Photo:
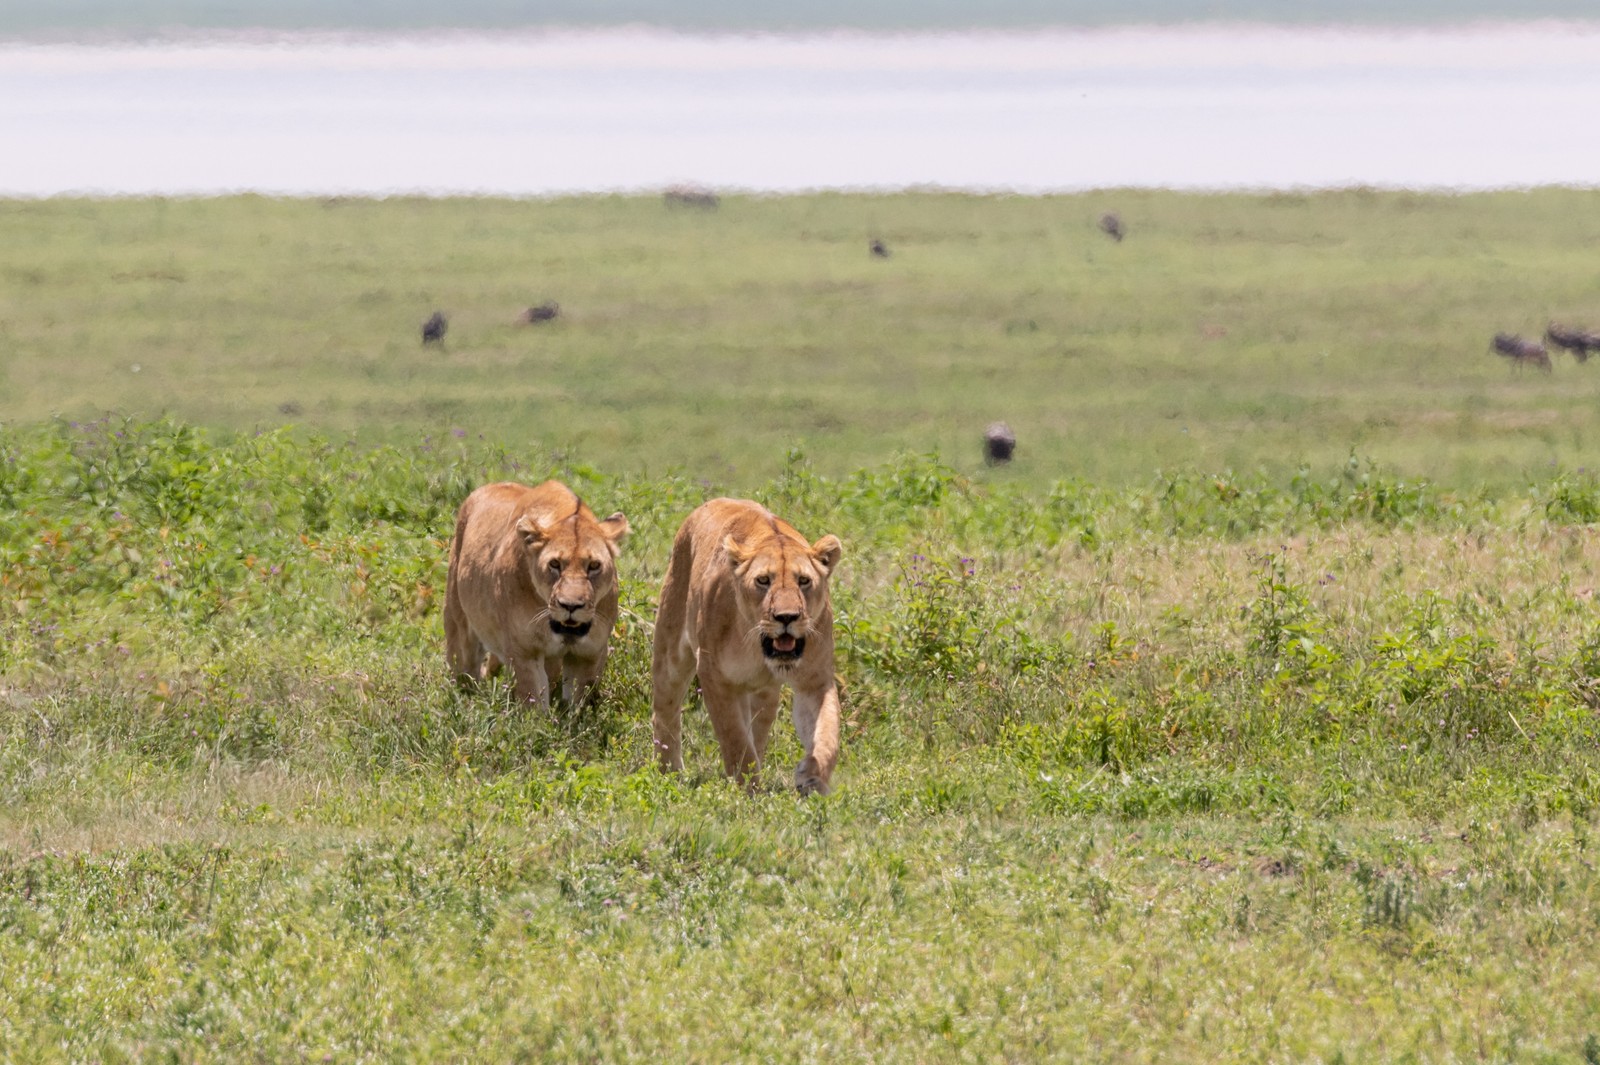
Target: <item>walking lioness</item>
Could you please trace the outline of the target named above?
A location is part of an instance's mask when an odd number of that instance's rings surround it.
[[[839,539],[829,534],[810,544],[793,528],[754,501],[715,498],[693,511],[677,533],[658,611],[653,644],[653,735],[660,766],[668,771],[682,771],[681,724],[683,701],[691,679],[697,675],[728,775],[752,785],[759,774],[784,683],[793,689],[793,719],[806,755],[795,770],[796,787],[804,794],[827,792],[838,755],[840,710],[834,672],[833,623],[828,581],[843,552]]]
[[[569,488],[553,479],[533,488],[508,482],[485,485],[472,492],[460,506],[450,558],[444,612],[447,662],[459,683],[468,686],[491,675],[503,662],[512,669],[517,698],[548,708],[552,686],[559,682],[568,704],[586,699],[602,673],[619,607],[615,561],[630,526],[620,511],[600,522]]]

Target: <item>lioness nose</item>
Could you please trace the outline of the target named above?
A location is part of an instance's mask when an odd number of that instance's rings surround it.
[[[586,604],[581,600],[575,601],[559,598],[555,599],[558,606],[570,612],[574,612],[580,609]]]
[[[801,616],[800,612],[796,611],[794,612],[775,612],[773,616],[775,620],[783,624],[788,624],[799,620]]]

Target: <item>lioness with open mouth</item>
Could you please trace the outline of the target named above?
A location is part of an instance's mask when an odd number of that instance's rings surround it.
[[[838,755],[840,710],[834,671],[833,621],[828,581],[843,552],[839,539],[827,534],[813,544],[756,502],[715,498],[689,514],[676,536],[656,618],[652,663],[654,744],[663,770],[682,771],[681,724],[683,700],[691,679],[697,676],[720,748],[726,774],[752,785],[758,777],[785,683],[793,689],[793,719],[806,755],[795,770],[796,785],[803,794],[827,793]]]
[[[447,662],[458,682],[467,688],[509,664],[518,699],[548,708],[552,686],[560,683],[563,698],[571,705],[587,699],[605,667],[610,637],[619,609],[615,562],[630,525],[620,511],[601,521],[567,486],[552,480],[535,487],[507,482],[485,485],[472,492],[460,507],[450,557],[444,611]]]

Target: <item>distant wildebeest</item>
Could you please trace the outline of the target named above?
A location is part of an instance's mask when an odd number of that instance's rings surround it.
[[[890,252],[886,244],[881,239],[875,239],[870,242],[869,247],[870,252],[874,257],[883,258],[889,258]]]
[[[1107,212],[1101,216],[1098,228],[1116,241],[1121,242],[1125,235],[1125,230],[1119,216],[1113,212]]]
[[[448,328],[448,321],[442,312],[436,310],[423,324],[421,328],[422,344],[437,343],[442,343]]]
[[[1551,361],[1544,345],[1517,335],[1505,333],[1497,333],[1491,343],[1492,350],[1497,354],[1511,359],[1515,367],[1533,365],[1548,373],[1551,369]]]
[[[1571,353],[1580,363],[1585,362],[1591,352],[1600,351],[1600,333],[1589,332],[1565,327],[1555,322],[1550,322],[1544,335],[1548,342]]]
[[[665,205],[669,207],[690,207],[708,210],[716,210],[719,206],[719,197],[714,193],[705,189],[687,186],[673,186],[664,191],[663,198]]]
[[[521,314],[519,321],[525,324],[530,324],[551,321],[557,318],[560,313],[559,304],[553,301],[548,301],[539,305],[529,307]]]
[[[1016,445],[1015,433],[1005,421],[997,421],[987,427],[984,440],[985,462],[989,465],[1003,464],[1011,461]]]

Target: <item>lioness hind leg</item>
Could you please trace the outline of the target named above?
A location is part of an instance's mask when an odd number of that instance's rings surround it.
[[[681,737],[683,703],[694,672],[694,655],[686,645],[664,645],[658,639],[652,661],[652,724],[653,742],[659,766],[663,771],[681,772],[683,768]]]
[[[445,613],[446,651],[447,663],[458,686],[464,689],[469,689],[485,676],[485,648],[473,633],[458,605],[448,601]]]
[[[659,600],[652,642],[652,722],[653,744],[660,769],[667,772],[681,772],[683,768],[681,737],[683,702],[696,667],[696,653],[688,628],[687,602],[689,582],[693,565],[693,545],[687,521],[675,537],[672,556]]]
[[[782,696],[782,687],[775,687],[770,690],[753,693],[747,697],[747,709],[752,742],[757,757],[760,763],[765,764],[771,729],[776,719]]]

